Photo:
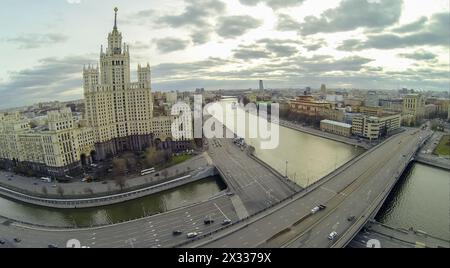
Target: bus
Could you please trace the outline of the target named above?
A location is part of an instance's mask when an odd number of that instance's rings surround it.
[[[141,171],[141,176],[149,175],[156,172],[155,168],[149,168],[151,169],[146,169]]]

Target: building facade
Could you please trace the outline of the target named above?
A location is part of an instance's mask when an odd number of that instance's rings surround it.
[[[299,96],[294,100],[290,100],[290,111],[299,114],[311,117],[326,117],[329,113],[332,108],[333,108],[331,103],[324,101],[316,100],[313,96],[309,95],[302,95],[304,96]]]
[[[401,127],[401,115],[397,114],[387,115],[380,117],[361,114],[360,115],[354,116],[352,120],[352,133],[357,136],[365,138],[371,140],[376,140],[387,135]]]
[[[338,135],[347,137],[351,137],[352,133],[352,125],[335,121],[329,120],[322,120],[320,124],[320,128],[322,131]]]
[[[71,173],[80,172],[82,166],[117,154],[124,151],[139,151],[151,146],[157,146],[179,150],[183,150],[188,148],[193,137],[192,118],[190,105],[177,105],[178,109],[175,113],[163,116],[153,117],[153,98],[151,90],[151,71],[148,63],[146,67],[138,66],[137,75],[137,82],[130,82],[130,58],[129,47],[122,40],[122,36],[117,27],[117,8],[113,30],[108,36],[108,46],[105,51],[101,49],[99,67],[90,66],[83,68],[83,82],[85,109],[84,120],[79,120],[74,117],[70,108],[64,108],[47,112],[47,124],[37,127],[31,128],[29,120],[19,113],[0,113],[0,164],[13,168],[24,166],[40,173],[61,177]]]

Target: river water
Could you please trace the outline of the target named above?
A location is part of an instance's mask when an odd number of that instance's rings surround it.
[[[432,235],[449,240],[450,240],[450,172],[441,169],[415,163],[403,176],[391,193],[376,218],[378,221],[394,227],[408,228],[412,227],[416,230],[422,230]]]
[[[65,227],[71,227],[75,226],[82,227],[111,224],[143,217],[147,215],[151,215],[164,212],[186,205],[205,200],[224,189],[226,187],[220,177],[211,177],[167,191],[141,198],[118,204],[103,207],[82,209],[53,209],[30,205],[8,200],[0,197],[0,215],[12,219],[35,224]]]

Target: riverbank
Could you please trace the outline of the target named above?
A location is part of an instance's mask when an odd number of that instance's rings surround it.
[[[15,175],[5,172],[0,172],[0,194],[8,198],[22,202],[40,206],[44,206],[54,208],[84,208],[109,205],[127,201],[174,188],[208,177],[218,174],[213,166],[209,165],[207,160],[203,154],[175,166],[166,169],[168,174],[177,174],[168,178],[152,175],[138,177],[127,180],[125,187],[121,189],[113,182],[104,183],[98,182],[87,183],[83,182],[78,182],[66,184],[50,184],[42,182],[35,178],[28,178]],[[58,193],[58,188],[62,188],[66,194],[62,195]],[[47,187],[47,194],[42,193],[42,187]]]
[[[280,119],[278,123],[281,127],[282,126],[295,130],[315,136],[343,143],[350,145],[357,146],[367,150],[373,147],[375,145],[363,140],[358,140],[354,138],[349,138],[342,136],[337,135],[312,128],[303,126],[289,121]]]

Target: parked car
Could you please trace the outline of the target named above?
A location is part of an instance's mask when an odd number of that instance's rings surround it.
[[[20,243],[21,241],[22,240],[18,238],[14,238],[13,241],[17,243]]]
[[[58,248],[58,246],[53,244],[51,244],[47,246],[49,247],[47,248]]]
[[[0,245],[4,245],[6,242],[7,241],[1,240],[0,241]]]
[[[355,216],[351,216],[346,219],[350,222],[351,222],[355,220]]]

